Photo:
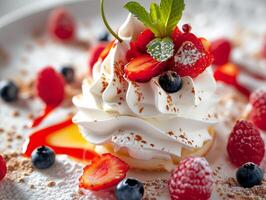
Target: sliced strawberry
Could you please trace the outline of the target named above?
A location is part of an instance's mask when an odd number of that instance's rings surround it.
[[[181,37],[182,33],[178,27],[176,26],[172,34],[172,38],[174,41],[177,40],[177,37],[178,39],[180,35]]]
[[[203,44],[202,45],[201,39],[197,38],[194,34],[190,33],[185,33],[180,36],[174,40],[175,46],[177,52],[174,57],[175,61],[175,65],[173,66],[171,70],[175,71],[181,76],[189,76],[193,78],[197,77],[200,74],[209,66],[212,64],[212,56],[209,51],[206,51]]]
[[[125,74],[128,79],[132,81],[142,82],[146,82],[150,80],[152,78],[160,74],[165,68],[167,63],[165,62],[159,62],[152,58],[150,55],[145,54],[135,58],[125,66]]]
[[[155,37],[154,33],[149,29],[144,30],[142,33],[141,32],[138,36],[135,42],[136,43],[136,47],[140,52],[145,53],[146,53],[147,47],[147,46],[151,40],[153,40]]]
[[[115,44],[116,40],[112,40],[114,41],[111,41],[101,53],[99,57],[99,59],[104,60],[107,56],[112,48],[114,47],[116,43]]]
[[[121,180],[125,178],[126,174],[129,169],[129,167],[127,164],[111,154],[107,153],[108,154],[103,154],[103,155],[94,159],[91,164],[85,167],[84,170],[83,174],[80,178],[79,180],[80,182],[79,187],[94,191],[97,191],[109,188],[110,187],[117,185]]]
[[[130,61],[134,58],[140,56],[141,54],[137,48],[136,46],[136,42],[130,42],[130,48],[127,52],[126,57],[128,61]]]

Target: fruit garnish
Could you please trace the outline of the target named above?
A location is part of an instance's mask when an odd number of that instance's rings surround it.
[[[174,56],[175,65],[171,66],[171,70],[176,71],[181,77],[185,76],[189,76],[193,78],[197,77],[200,74],[208,67],[211,65],[212,61],[212,56],[210,52],[206,51],[201,41],[201,39],[197,38],[194,34],[190,33],[185,33],[180,36],[174,40],[175,46],[177,50],[176,54]]]
[[[51,36],[55,39],[61,41],[69,41],[75,38],[75,31],[76,27],[74,18],[73,17],[67,10],[63,8],[58,8],[60,9],[56,9],[50,14],[48,22],[48,30]]]
[[[218,39],[211,42],[211,51],[213,55],[214,59],[213,64],[218,65],[223,65],[229,62],[230,55],[232,47],[231,43],[228,39],[222,38],[220,39]]]
[[[99,57],[105,48],[106,48],[107,44],[105,42],[103,43],[99,43],[93,47],[90,53],[89,60],[89,68],[91,72],[93,68],[93,67],[97,61],[98,61]]]
[[[0,95],[3,100],[3,101],[8,102],[13,102],[17,100],[18,98],[19,90],[17,86],[13,81],[8,80],[6,81],[1,81],[0,84]]]
[[[177,26],[176,26],[173,31],[171,38],[173,39],[173,41],[177,40],[177,38],[183,34]]]
[[[264,141],[263,140],[258,129],[251,123],[243,120],[244,121],[237,121],[229,137],[227,145],[227,151],[231,162],[237,166],[240,166],[248,162],[252,162],[259,165],[264,157],[265,151]]]
[[[86,166],[84,169],[83,175],[81,176],[79,180],[80,182],[79,187],[82,188],[94,191],[97,191],[109,188],[110,187],[117,185],[121,180],[125,178],[126,174],[129,169],[129,166],[124,162],[111,154],[107,153],[93,159],[92,163]]]
[[[135,179],[131,178],[127,178],[123,180],[117,185],[115,192],[115,195],[117,200],[141,200],[144,194],[144,188],[143,184],[139,181]]]
[[[141,55],[143,54],[139,51],[139,50],[136,45],[136,42],[130,42],[130,48],[127,52],[126,55],[127,61],[131,61],[132,59]]]
[[[189,33],[192,29],[192,28],[190,24],[183,24],[182,27],[182,31],[183,29],[184,33]]]
[[[5,159],[0,155],[0,181],[3,180],[6,175],[7,171],[7,168]]]
[[[242,187],[246,188],[250,188],[256,185],[261,185],[263,178],[264,175],[262,170],[255,164],[251,162],[248,162],[239,168],[236,173],[236,177],[238,182]]]
[[[182,80],[180,76],[175,72],[171,71],[168,71],[159,76],[159,83],[162,88],[163,89],[168,93],[174,93],[178,91],[182,88]]]
[[[250,120],[259,128],[265,131],[266,131],[266,90],[265,88],[261,88],[252,93],[250,97],[250,102],[252,106],[252,110],[250,114]]]
[[[59,74],[51,67],[45,67],[45,68],[41,70],[38,74],[36,82],[36,90],[37,94],[43,101],[46,105],[53,106],[55,107],[62,103],[64,99],[64,93],[65,95],[64,86],[64,78]]]
[[[55,160],[55,154],[53,150],[48,147],[44,146],[37,148],[36,150],[32,152],[31,159],[33,166],[37,168],[38,169],[47,169],[51,167],[54,164]]]
[[[167,63],[165,62],[159,62],[152,58],[150,55],[145,54],[137,57],[130,61],[125,67],[125,74],[128,79],[132,81],[142,82],[146,82],[153,78],[153,77],[157,76],[164,71],[165,68]]]
[[[146,53],[147,47],[147,46],[150,42],[152,40],[155,38],[154,33],[149,29],[144,30],[142,33],[141,32],[138,36],[135,42],[136,46],[136,47],[140,52],[145,53]]]
[[[207,200],[211,197],[212,187],[214,181],[212,175],[212,171],[210,166],[206,159],[201,157],[190,157],[181,161],[178,167],[172,173],[168,186],[170,194],[172,200]]]
[[[147,46],[147,53],[148,53],[156,60],[160,62],[162,62],[166,61],[173,56],[174,52],[174,44],[171,38],[167,37],[166,37],[162,39],[157,38],[151,41]]]
[[[73,67],[74,66],[66,65],[68,66],[63,66],[60,70],[61,75],[64,77],[65,82],[70,83],[72,83],[75,79],[75,71]]]

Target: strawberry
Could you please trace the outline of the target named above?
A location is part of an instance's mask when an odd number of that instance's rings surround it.
[[[94,65],[98,60],[101,53],[103,52],[107,45],[105,42],[101,42],[103,43],[99,43],[91,49],[90,53],[89,62],[89,68],[91,72],[92,70]]]
[[[144,54],[135,58],[125,66],[125,74],[128,79],[132,81],[143,82],[147,82],[152,78],[159,75],[161,73],[162,73],[166,66],[166,62],[159,62],[154,59],[149,55],[148,54]]]
[[[0,181],[3,180],[6,175],[7,171],[7,168],[5,159],[0,155]]]
[[[141,55],[141,54],[138,49],[137,50],[136,43],[134,42],[130,42],[130,48],[127,52],[126,57],[128,61],[130,61],[134,58]]]
[[[125,178],[126,174],[129,169],[129,167],[127,164],[111,154],[107,153],[93,159],[92,163],[86,166],[84,169],[83,175],[81,176],[79,180],[80,182],[79,187],[82,188],[94,191],[97,191],[109,188],[110,187],[117,185],[121,180]]]
[[[182,33],[178,27],[176,26],[173,31],[172,36],[173,41],[176,41],[182,34]]]
[[[213,64],[218,65],[223,65],[229,62],[230,53],[231,53],[232,46],[229,40],[224,38],[223,38],[212,41],[211,46],[211,52],[213,53],[214,59],[214,60]]]
[[[206,39],[202,37],[198,38],[200,39],[204,47],[205,51],[210,51],[211,47],[211,43]]]
[[[55,39],[63,42],[65,41],[69,41],[73,39],[74,39],[75,35],[76,27],[75,21],[73,17],[68,11],[63,8],[60,8],[53,10],[49,17],[48,22],[48,31],[51,36]]]
[[[36,82],[36,87],[37,95],[44,101],[46,105],[52,106],[56,106],[60,104],[64,99],[64,93],[65,95],[64,86],[64,78],[51,67],[48,66],[41,70],[38,74]]]
[[[260,164],[264,156],[265,150],[264,142],[257,128],[251,123],[243,120],[244,121],[237,121],[229,137],[227,145],[227,151],[230,159],[232,163],[239,167],[240,166],[248,162],[252,162],[258,165]]]
[[[142,33],[141,32],[138,36],[135,42],[136,43],[136,47],[140,52],[145,53],[146,53],[147,47],[147,46],[151,40],[153,40],[155,37],[154,33],[149,29],[144,30]]]
[[[174,57],[175,65],[171,67],[171,70],[175,71],[181,76],[190,76],[193,78],[197,77],[199,74],[203,72],[206,68],[212,64],[212,56],[209,51],[206,51],[201,41],[201,39],[197,38],[194,34],[190,33],[185,33],[180,36],[174,39],[175,47],[177,51]]]
[[[261,88],[263,89],[260,89],[251,94],[250,98],[250,102],[252,106],[252,110],[250,116],[251,121],[259,128],[265,131],[266,131],[266,90],[265,88]]]
[[[214,181],[212,175],[212,171],[206,159],[201,157],[190,157],[181,161],[178,167],[172,173],[168,186],[170,194],[172,200],[207,200],[211,197],[212,187]]]

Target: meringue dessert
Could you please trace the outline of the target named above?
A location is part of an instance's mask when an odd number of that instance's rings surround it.
[[[211,67],[212,57],[209,51],[209,44],[206,39],[198,37],[191,33],[191,27],[187,24],[183,25],[182,31],[176,26],[182,15],[184,7],[178,8],[180,16],[176,15],[175,24],[161,30],[148,24],[134,11],[134,2],[129,2],[125,7],[131,12],[119,30],[115,40],[109,45],[108,54],[100,57],[93,67],[92,76],[84,79],[82,87],[82,94],[74,97],[73,102],[78,111],[73,120],[79,127],[81,132],[88,142],[94,145],[94,150],[100,154],[110,152],[124,161],[133,169],[171,171],[182,158],[190,156],[204,156],[210,149],[215,139],[215,132],[213,125],[219,120],[215,110],[217,100],[215,96],[216,84]]]

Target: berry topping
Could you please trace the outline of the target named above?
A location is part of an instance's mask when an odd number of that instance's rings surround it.
[[[177,26],[174,28],[174,30],[171,36],[171,37],[173,40],[173,41],[177,40],[177,38],[183,34]]]
[[[192,28],[190,24],[183,24],[182,29],[184,32],[184,33],[188,33],[191,32]]]
[[[129,168],[127,164],[111,154],[108,153],[94,159],[91,163],[92,164],[87,165],[84,169],[83,175],[80,178],[80,188],[84,188],[89,190],[96,191],[102,190],[116,185],[123,179],[124,179]]]
[[[174,41],[177,51],[174,57],[175,65],[171,67],[171,70],[176,71],[181,77],[186,76],[190,76],[193,78],[197,77],[199,74],[203,72],[206,68],[212,64],[212,57],[209,51],[206,51],[201,41],[201,39],[197,38],[194,34],[190,33],[184,33],[176,39]]]
[[[7,171],[7,168],[5,159],[0,155],[0,181],[3,180],[6,175]]]
[[[128,61],[130,61],[134,58],[139,56],[143,54],[140,52],[139,51],[137,47],[136,48],[136,43],[134,42],[130,42],[130,48],[127,52],[126,57]]]
[[[212,171],[208,163],[205,158],[199,157],[191,157],[185,159],[181,161],[178,167],[172,173],[171,177],[169,181],[169,190],[172,200],[208,200],[211,195],[213,182]]]
[[[252,106],[252,110],[250,116],[250,120],[259,128],[265,131],[266,131],[266,90],[265,88],[261,88],[263,89],[260,89],[251,94],[250,101],[250,102]]]
[[[227,145],[227,151],[231,162],[237,166],[240,166],[248,162],[252,162],[259,165],[262,160],[264,156],[265,150],[264,142],[260,135],[260,133],[252,123],[242,120],[244,121],[237,121],[229,137]]]
[[[145,53],[146,53],[147,47],[147,46],[155,37],[152,31],[148,29],[144,30],[142,33],[141,32],[138,36],[135,42],[136,43],[136,47],[140,52]]]
[[[43,69],[38,73],[38,74],[36,82],[36,88],[37,94],[43,101],[46,105],[53,106],[58,106],[64,99],[64,78],[59,74],[51,67],[47,67]]]
[[[60,71],[64,78],[65,82],[70,83],[72,83],[75,79],[75,71],[73,67],[71,66],[63,66]]]
[[[44,146],[42,146],[33,151],[31,155],[32,165],[38,169],[45,169],[49,168],[54,164],[55,160],[55,154],[53,150],[48,147]]]
[[[229,59],[232,47],[230,41],[224,38],[223,38],[215,40],[211,44],[211,51],[213,54],[214,59],[213,64],[218,65],[223,65],[229,62]]]
[[[107,45],[106,43],[100,43],[98,44],[92,48],[92,49],[90,53],[89,62],[89,67],[91,70],[92,71],[94,65],[98,60],[101,53],[103,52]]]
[[[66,10],[62,8],[61,8],[53,10],[49,17],[48,24],[48,30],[50,34],[54,39],[64,42],[64,41],[68,41],[74,39],[75,35],[75,23],[74,19],[70,13]]]
[[[2,99],[6,102],[13,102],[17,100],[18,98],[19,89],[18,88],[14,82],[10,81],[1,81],[0,84],[0,95]]]
[[[162,71],[163,72],[166,66],[166,63],[164,62],[159,62],[154,59],[149,55],[146,55],[146,54],[137,57],[130,61],[125,67],[125,74],[128,79],[132,81],[142,82],[146,82],[150,80],[152,78],[159,75]]]
[[[159,81],[160,86],[167,92],[170,93],[174,93],[180,90],[182,86],[182,80],[180,76],[175,72],[171,71],[167,71],[160,76]]]
[[[141,200],[144,194],[144,187],[142,183],[135,179],[129,178],[127,178],[123,180],[117,185],[115,192],[116,198],[118,200]]]
[[[248,163],[247,163],[242,166],[237,170],[236,175],[237,180],[240,185],[245,188],[250,188],[256,185],[260,185],[262,182],[263,178],[263,174],[262,170],[255,164],[250,162]]]
[[[110,34],[108,32],[104,32],[99,36],[98,41],[102,42],[106,42],[110,41]]]

